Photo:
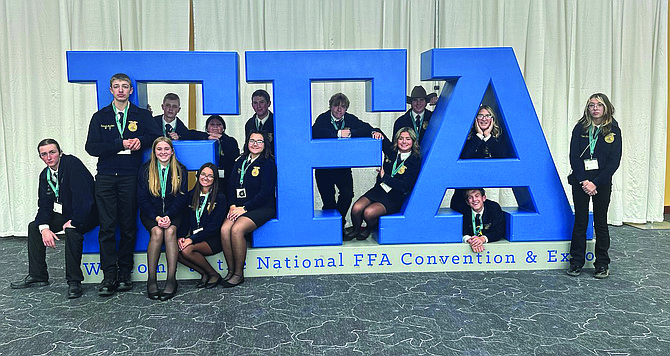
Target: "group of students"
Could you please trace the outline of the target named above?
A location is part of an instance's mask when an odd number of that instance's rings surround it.
[[[97,292],[101,297],[132,289],[131,275],[135,242],[135,218],[139,204],[140,221],[150,234],[147,250],[148,277],[147,296],[151,299],[169,300],[177,293],[176,269],[179,262],[201,274],[198,288],[234,287],[244,283],[244,266],[247,250],[246,236],[276,215],[276,167],[272,153],[274,125],[269,93],[258,89],[252,96],[254,115],[245,125],[246,138],[241,156],[236,139],[225,134],[225,122],[218,114],[207,118],[206,133],[187,129],[176,116],[180,110],[179,97],[171,93],[166,95],[162,103],[163,115],[156,116],[128,102],[133,90],[131,79],[121,72],[110,79],[110,91],[114,97],[113,102],[92,115],[85,150],[98,159],[96,181],[78,158],[64,154],[55,139],[44,139],[38,145],[39,156],[47,166],[40,175],[38,215],[28,228],[29,274],[20,281],[11,283],[12,289],[49,285],[45,256],[46,247],[55,247],[56,233],[65,230],[66,272],[69,299],[81,297],[83,276],[80,268],[84,233],[99,225],[100,262],[104,277]],[[399,212],[407,195],[412,191],[421,167],[420,144],[432,115],[425,105],[436,99],[434,94],[428,95],[423,87],[417,85],[406,99],[411,108],[396,120],[391,141],[378,129],[348,113],[349,99],[340,92],[329,99],[329,110],[319,115],[313,125],[312,138],[371,137],[382,140],[384,158],[373,187],[355,202],[351,210],[352,229],[344,230],[343,241],[365,240],[376,227],[380,216]],[[618,166],[621,153],[620,132],[612,116],[613,108],[605,95],[597,94],[591,98],[582,118],[576,127],[571,144],[572,184],[582,189],[573,189],[577,216],[573,235],[571,267],[567,274],[578,275],[584,263],[585,233],[584,211],[588,222],[588,199],[592,196],[596,207],[597,272],[608,265],[607,249],[609,245],[606,221],[612,175]],[[463,242],[469,244],[474,252],[483,252],[485,243],[501,240],[505,233],[505,220],[499,204],[487,199],[483,188],[457,189],[450,204],[451,208],[463,214]],[[510,156],[510,145],[492,108],[480,106],[460,158],[504,158]],[[350,168],[315,169],[316,182],[325,209],[337,209],[344,218],[353,200],[353,178]],[[188,190],[186,169],[176,158],[172,141],[181,139],[216,139],[220,142],[219,164],[205,163],[197,170],[195,188]],[[157,264],[164,244],[167,263],[167,279],[161,291],[157,282]],[[206,257],[223,251],[228,271],[223,277],[209,264]],[[141,150],[151,146],[150,160],[143,164]],[[575,167],[590,146],[589,158],[581,169]],[[115,236],[117,225],[122,233],[118,246]],[[572,153],[586,146],[580,155]]]

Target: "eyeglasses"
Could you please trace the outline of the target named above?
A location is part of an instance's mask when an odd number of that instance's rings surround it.
[[[593,104],[595,103],[589,103],[588,106],[589,109],[592,109],[596,108],[596,107],[601,109],[605,107],[604,106],[602,103]]]
[[[493,116],[490,114],[479,114],[475,117],[478,119],[492,119]]]
[[[209,179],[209,180],[214,179],[214,175],[210,174],[201,174],[200,177],[204,178]]]
[[[257,140],[251,139],[250,138],[249,143],[253,145],[256,144],[260,145],[264,144],[264,141],[262,140]]]

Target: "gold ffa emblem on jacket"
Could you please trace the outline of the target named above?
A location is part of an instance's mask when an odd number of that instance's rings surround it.
[[[398,174],[404,174],[406,170],[406,165],[405,167],[404,165],[400,167],[398,171]]]
[[[260,171],[260,167],[256,166],[257,167],[254,167],[251,173],[251,174],[253,177],[257,177],[259,175]]]
[[[614,133],[610,133],[604,137],[604,141],[609,144],[614,142],[615,136],[615,134]]]
[[[137,125],[137,121],[129,121],[128,123],[128,127],[129,131],[133,132],[137,131],[138,127]]]
[[[425,131],[427,129],[428,123],[427,121],[424,121],[422,125],[422,127]]]

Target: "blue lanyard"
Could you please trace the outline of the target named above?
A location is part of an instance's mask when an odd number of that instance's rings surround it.
[[[56,198],[56,202],[58,202],[59,198],[59,183],[58,179],[56,180],[56,184],[53,183],[51,177],[51,169],[47,168],[47,182],[54,192]]]
[[[239,182],[240,186],[243,186],[244,182],[244,178],[245,174],[251,163],[250,157],[248,156],[242,164],[240,172],[240,177]]]
[[[163,168],[160,163],[161,162],[157,162],[159,178],[160,178],[161,193],[161,197],[165,199],[165,194],[167,187],[167,180],[169,172],[169,161],[168,163],[164,170],[166,174],[163,174]]]
[[[207,192],[205,196],[203,197],[205,198],[202,204],[197,208],[195,212],[196,214],[196,219],[197,225],[199,228],[200,224],[200,220],[205,207],[206,205],[207,207],[207,200],[210,192]]]
[[[589,147],[591,158],[592,158],[597,142],[598,135],[600,131],[601,127],[600,128],[599,126],[594,135],[593,130],[593,125],[591,125],[589,129]]]

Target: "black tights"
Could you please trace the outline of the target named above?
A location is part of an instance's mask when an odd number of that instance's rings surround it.
[[[235,221],[226,219],[221,228],[221,238],[223,251],[229,272],[233,273],[228,281],[230,284],[238,284],[242,279],[244,275],[244,267],[247,250],[245,235],[251,232],[257,228],[256,224],[249,218],[242,216]]]
[[[147,249],[147,256],[148,272],[147,291],[154,293],[158,291],[157,280],[157,272],[158,262],[160,257],[162,244],[165,244],[167,267],[167,280],[164,292],[169,293],[173,292],[176,286],[176,271],[179,252],[176,239],[177,227],[172,225],[165,229],[156,226],[151,229],[150,234],[150,240]]]
[[[379,221],[379,217],[386,214],[386,209],[383,204],[371,201],[365,197],[360,197],[354,204],[351,211],[351,217],[353,225],[353,231],[355,232],[359,231],[363,220],[365,220],[367,225],[366,229],[370,232],[375,228]]]
[[[207,242],[200,242],[198,243],[189,245],[180,252],[179,257],[179,262],[201,274],[203,282],[209,282],[211,283],[216,282],[218,273],[209,263],[205,257],[208,256],[213,255],[211,248]]]

